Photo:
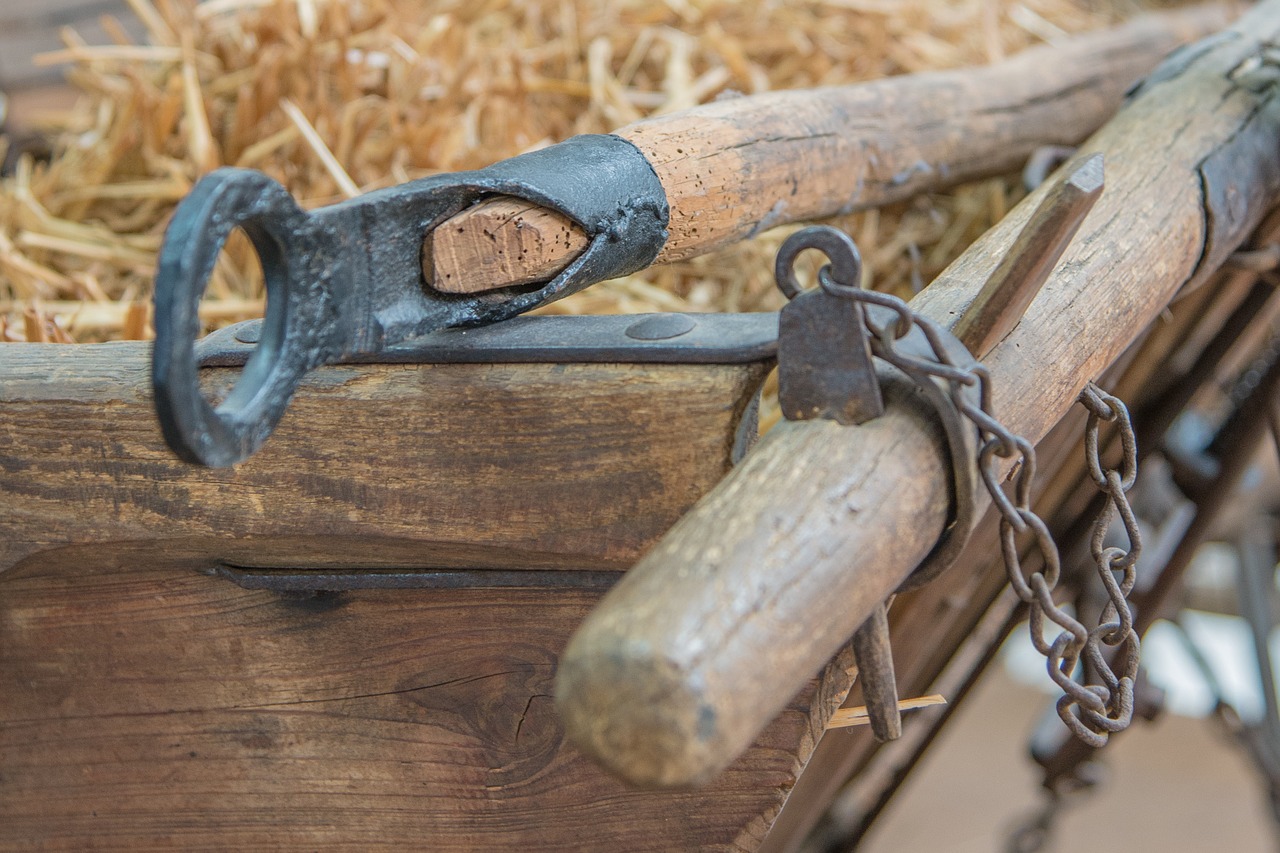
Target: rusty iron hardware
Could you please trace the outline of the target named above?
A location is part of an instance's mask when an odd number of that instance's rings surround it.
[[[952,467],[955,507],[942,537],[915,572],[897,590],[913,589],[933,579],[955,560],[974,524],[978,482],[970,463],[975,451],[976,432],[967,427],[954,400],[970,393],[966,388],[952,395],[917,367],[941,351],[956,373],[977,366],[963,345],[946,331],[926,321],[919,325],[905,303],[895,305],[860,287],[861,264],[856,247],[847,234],[826,226],[813,226],[792,234],[779,250],[775,271],[779,288],[790,300],[780,314],[778,350],[780,404],[784,415],[791,420],[828,419],[847,425],[865,422],[884,413],[882,393],[889,392],[924,418],[942,423]],[[888,632],[887,609],[883,603],[876,608],[852,639],[872,731],[881,742],[901,736],[901,721]],[[803,250],[817,249],[832,261],[820,270],[818,289],[802,292],[795,276],[794,263]],[[872,353],[883,359],[880,365],[872,364]]]
[[[446,329],[423,335],[371,352],[354,353],[335,359],[334,364],[578,363],[685,364],[729,365],[773,362],[777,351],[778,314],[758,313],[657,314],[517,317],[501,323],[473,328]],[[199,340],[193,351],[197,368],[246,367],[252,363],[262,338],[264,320],[250,320],[221,329]],[[737,426],[731,458],[736,465],[757,439],[759,387]]]
[[[882,743],[902,736],[902,726],[887,615],[888,603],[880,603],[874,608],[866,621],[857,629],[851,641],[869,721],[875,738]]]
[[[1233,405],[1208,443],[1188,440],[1187,433],[1171,428],[1199,389],[1209,382],[1235,343],[1261,323],[1268,323],[1266,307],[1275,296],[1275,287],[1263,280],[1256,284],[1207,345],[1200,358],[1166,393],[1145,426],[1149,427],[1146,445],[1156,447],[1169,463],[1173,478],[1191,506],[1190,519],[1178,521],[1166,546],[1167,557],[1151,561],[1161,568],[1154,578],[1140,579],[1135,594],[1137,632],[1141,635],[1158,618],[1169,614],[1171,603],[1192,558],[1220,520],[1270,430],[1280,452],[1280,420],[1275,413],[1280,392],[1280,336],[1274,334],[1226,392]],[[1245,725],[1222,698],[1215,676],[1176,615],[1172,623],[1179,628],[1188,652],[1218,700],[1215,714],[1251,758],[1270,789],[1272,809],[1280,816],[1280,752],[1277,748],[1280,719],[1273,681],[1268,685],[1269,652],[1256,640],[1274,628],[1269,598],[1258,591],[1274,574],[1274,551],[1260,558],[1259,543],[1250,541],[1260,525],[1246,526],[1238,544],[1240,611],[1253,629],[1261,686],[1267,699],[1266,718],[1256,726]],[[1041,818],[1045,831],[1037,832],[1034,820],[1025,827],[1017,851],[1042,849],[1056,813],[1070,794],[1091,788],[1095,780],[1093,756],[1077,742],[1056,742],[1046,739],[1033,743],[1032,755],[1045,769],[1044,786],[1050,795]],[[1240,266],[1257,272],[1247,261]],[[1246,251],[1243,258],[1257,257]]]
[[[1133,714],[1133,693],[1139,659],[1139,644],[1127,598],[1135,579],[1134,567],[1142,540],[1125,494],[1136,478],[1136,443],[1124,404],[1090,383],[1079,398],[1089,411],[1086,451],[1091,476],[1108,499],[1094,526],[1092,553],[1109,600],[1097,627],[1090,630],[1052,600],[1060,572],[1059,554],[1045,523],[1029,508],[1036,469],[1035,451],[1027,440],[1007,430],[991,412],[990,374],[954,336],[892,295],[863,290],[857,281],[836,278],[855,269],[856,250],[847,236],[831,228],[813,227],[793,234],[780,252],[779,284],[785,293],[795,293],[794,278],[788,274],[795,258],[807,247],[834,252],[833,261],[818,272],[822,294],[812,298],[815,306],[839,297],[863,304],[864,337],[842,335],[838,352],[816,351],[800,337],[817,323],[780,324],[779,352],[780,376],[790,359],[808,357],[858,370],[862,339],[881,363],[865,382],[876,385],[904,378],[929,405],[925,414],[941,423],[950,457],[956,507],[939,543],[898,591],[931,581],[954,560],[972,530],[979,478],[1000,513],[1001,548],[1012,588],[1029,609],[1033,644],[1046,657],[1049,674],[1065,693],[1056,706],[1061,719],[1077,738],[1095,747],[1105,743],[1109,734],[1127,727]],[[880,738],[894,738],[902,727],[896,704],[886,704],[897,697],[883,606],[856,633],[854,643],[873,731]],[[816,400],[793,399],[784,414],[835,419],[834,413],[844,411],[830,395],[837,387],[862,387],[855,383],[814,382],[798,386],[817,390]],[[1098,429],[1102,421],[1118,423],[1126,456],[1119,471],[1105,469],[1098,458]],[[1044,569],[1024,576],[1017,537],[1028,535],[1043,557]],[[1129,550],[1102,545],[1114,511],[1120,515],[1130,542]],[[1119,674],[1112,669],[1100,647],[1119,646],[1124,652]],[[1084,658],[1101,683],[1084,685],[1076,680],[1076,669]],[[1003,460],[1014,461],[1012,497],[1003,489]],[[1062,630],[1051,643],[1043,638],[1047,619]],[[791,375],[813,377],[793,365]]]
[[[1201,356],[1164,394],[1143,422],[1142,445],[1166,458],[1172,479],[1170,488],[1186,498],[1186,504],[1169,518],[1165,528],[1156,532],[1155,557],[1148,564],[1157,570],[1153,576],[1140,577],[1132,596],[1136,611],[1134,627],[1140,637],[1158,617],[1170,616],[1175,595],[1196,552],[1222,518],[1270,428],[1280,449],[1280,433],[1272,423],[1272,413],[1280,396],[1280,337],[1274,334],[1258,356],[1245,368],[1226,394],[1233,404],[1208,444],[1188,441],[1187,433],[1173,427],[1195,395],[1195,391],[1211,381],[1235,342],[1255,331],[1258,323],[1268,324],[1266,307],[1275,296],[1275,288],[1264,281],[1255,284],[1203,350]],[[1089,789],[1095,782],[1093,751],[1079,741],[1056,739],[1040,733],[1031,742],[1031,755],[1044,769],[1044,786],[1050,797],[1046,809],[1055,809],[1066,795]],[[1230,727],[1250,753],[1274,791],[1280,791],[1280,766],[1272,753],[1255,751],[1253,736],[1271,737],[1264,730],[1249,732],[1233,722]],[[1219,716],[1230,723],[1231,709],[1222,707]],[[1188,641],[1188,650],[1195,660],[1195,646]],[[1141,711],[1140,702],[1135,700],[1135,715]],[[1211,688],[1213,674],[1206,672]],[[1018,849],[1042,849],[1033,845]]]
[[[788,300],[779,315],[779,338],[786,342],[788,356],[779,363],[778,387],[779,405],[784,416],[790,420],[831,419],[843,424],[858,424],[882,415],[885,408],[873,368],[862,303],[844,297],[834,281],[860,283],[863,265],[855,245],[844,233],[831,229],[806,229],[799,238],[788,239],[780,248],[775,263],[776,284]],[[795,264],[800,252],[810,249],[822,252],[829,260],[833,275],[821,279],[819,288],[803,291],[796,277]]]
[[[160,425],[168,445],[185,461],[216,467],[233,465],[255,452],[273,431],[306,370],[345,359],[378,354],[403,340],[448,327],[481,325],[506,319],[600,281],[642,269],[654,260],[665,240],[668,210],[663,189],[647,160],[634,146],[617,136],[580,136],[547,150],[525,154],[478,171],[426,178],[306,213],[281,185],[259,172],[221,168],[202,178],[175,211],[161,248],[156,278],[153,383]],[[522,198],[561,213],[582,227],[590,239],[587,249],[550,282],[474,295],[449,295],[428,288],[421,270],[423,239],[432,228],[492,193]],[[232,392],[216,407],[201,394],[197,381],[198,304],[225,242],[237,226],[250,238],[263,268],[268,306],[258,345]]]

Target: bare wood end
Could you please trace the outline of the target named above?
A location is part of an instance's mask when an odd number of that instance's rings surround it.
[[[502,197],[481,203],[460,213],[431,231],[424,241],[422,264],[426,282],[436,290],[447,293],[469,294],[550,280],[584,251],[588,243],[587,235],[578,225],[559,213],[524,200]]]

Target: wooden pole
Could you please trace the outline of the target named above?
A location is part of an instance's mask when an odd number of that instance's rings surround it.
[[[629,125],[615,133],[635,144],[651,163],[665,191],[671,212],[669,237],[656,262],[667,263],[700,255],[785,223],[815,219],[889,203],[966,180],[1019,168],[1037,146],[1079,143],[1117,110],[1128,87],[1180,44],[1216,30],[1228,23],[1223,5],[1141,16],[1116,28],[1033,49],[989,67],[895,77],[857,85],[733,98]],[[501,198],[470,208],[432,231],[424,243],[423,266],[427,283],[445,292],[470,293],[550,279],[585,248],[588,238],[578,226],[556,213],[524,201]]]
[[[856,427],[820,422],[781,423],[612,590],[574,636],[561,661],[555,693],[567,734],[581,750],[635,785],[673,786],[703,783],[727,765],[917,564],[939,537],[948,509],[946,468],[936,431],[898,405],[881,418]],[[992,374],[996,412],[1007,426],[1036,443],[1061,419],[1087,381],[1101,374],[1158,315],[1185,283],[1211,273],[1257,224],[1280,189],[1280,109],[1262,48],[1280,34],[1280,0],[1259,4],[1222,36],[1172,57],[1102,131],[1089,140],[1068,169],[1095,153],[1106,154],[1109,187],[1020,323],[985,359]],[[1048,183],[991,230],[912,302],[914,310],[951,327],[976,297],[1055,182]]]

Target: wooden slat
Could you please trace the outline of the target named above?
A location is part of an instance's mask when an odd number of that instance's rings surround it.
[[[263,849],[601,850],[756,849],[815,741],[813,718],[833,712],[837,697],[809,689],[795,700],[750,753],[710,789],[660,794],[626,789],[567,746],[550,698],[559,650],[600,592],[585,589],[364,591],[301,602],[248,590],[157,559],[88,559],[74,567],[32,562],[0,579],[0,848]]]
[[[211,470],[182,463],[163,445],[150,399],[149,344],[117,343],[82,346],[6,344],[0,370],[0,572],[30,558],[78,565],[81,548],[97,556],[163,545],[169,554],[204,564],[219,560],[259,566],[557,566],[626,567],[729,469],[734,428],[765,368],[663,365],[558,365],[338,366],[312,372],[265,451],[236,468]],[[233,371],[204,371],[211,384],[230,384]]]

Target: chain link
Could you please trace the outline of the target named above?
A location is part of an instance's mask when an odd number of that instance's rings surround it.
[[[827,266],[819,274],[824,290],[894,311],[894,317],[882,324],[864,311],[873,353],[918,383],[944,380],[955,407],[977,428],[979,436],[978,470],[1000,516],[1000,549],[1012,588],[1028,607],[1031,639],[1038,652],[1045,657],[1049,675],[1064,693],[1057,703],[1058,716],[1077,737],[1095,748],[1106,744],[1109,734],[1124,730],[1131,722],[1140,648],[1127,598],[1136,580],[1136,564],[1141,548],[1141,536],[1126,494],[1136,478],[1136,442],[1125,404],[1090,383],[1078,397],[1089,413],[1085,445],[1090,477],[1108,499],[1093,528],[1090,551],[1109,600],[1092,631],[1054,602],[1053,593],[1061,574],[1060,555],[1046,524],[1030,507],[1037,455],[1029,441],[1005,428],[992,413],[990,372],[979,362],[969,367],[958,365],[945,348],[941,328],[896,297],[834,280]],[[1104,468],[1099,455],[1099,429],[1103,422],[1117,424],[1124,456],[1119,470]],[[931,360],[905,354],[894,345],[914,328],[923,332],[935,359]],[[1119,514],[1129,539],[1130,549],[1103,546],[1113,515]],[[1019,540],[1028,540],[1042,558],[1042,569],[1028,573],[1023,569]],[[1061,629],[1051,643],[1043,638],[1047,622]],[[1010,475],[1002,478],[1003,461],[1014,460]],[[977,405],[966,390],[977,386]],[[1077,681],[1077,669],[1082,668],[1088,681]],[[1008,491],[1003,480],[1013,481]],[[1110,656],[1102,647],[1115,649]]]

